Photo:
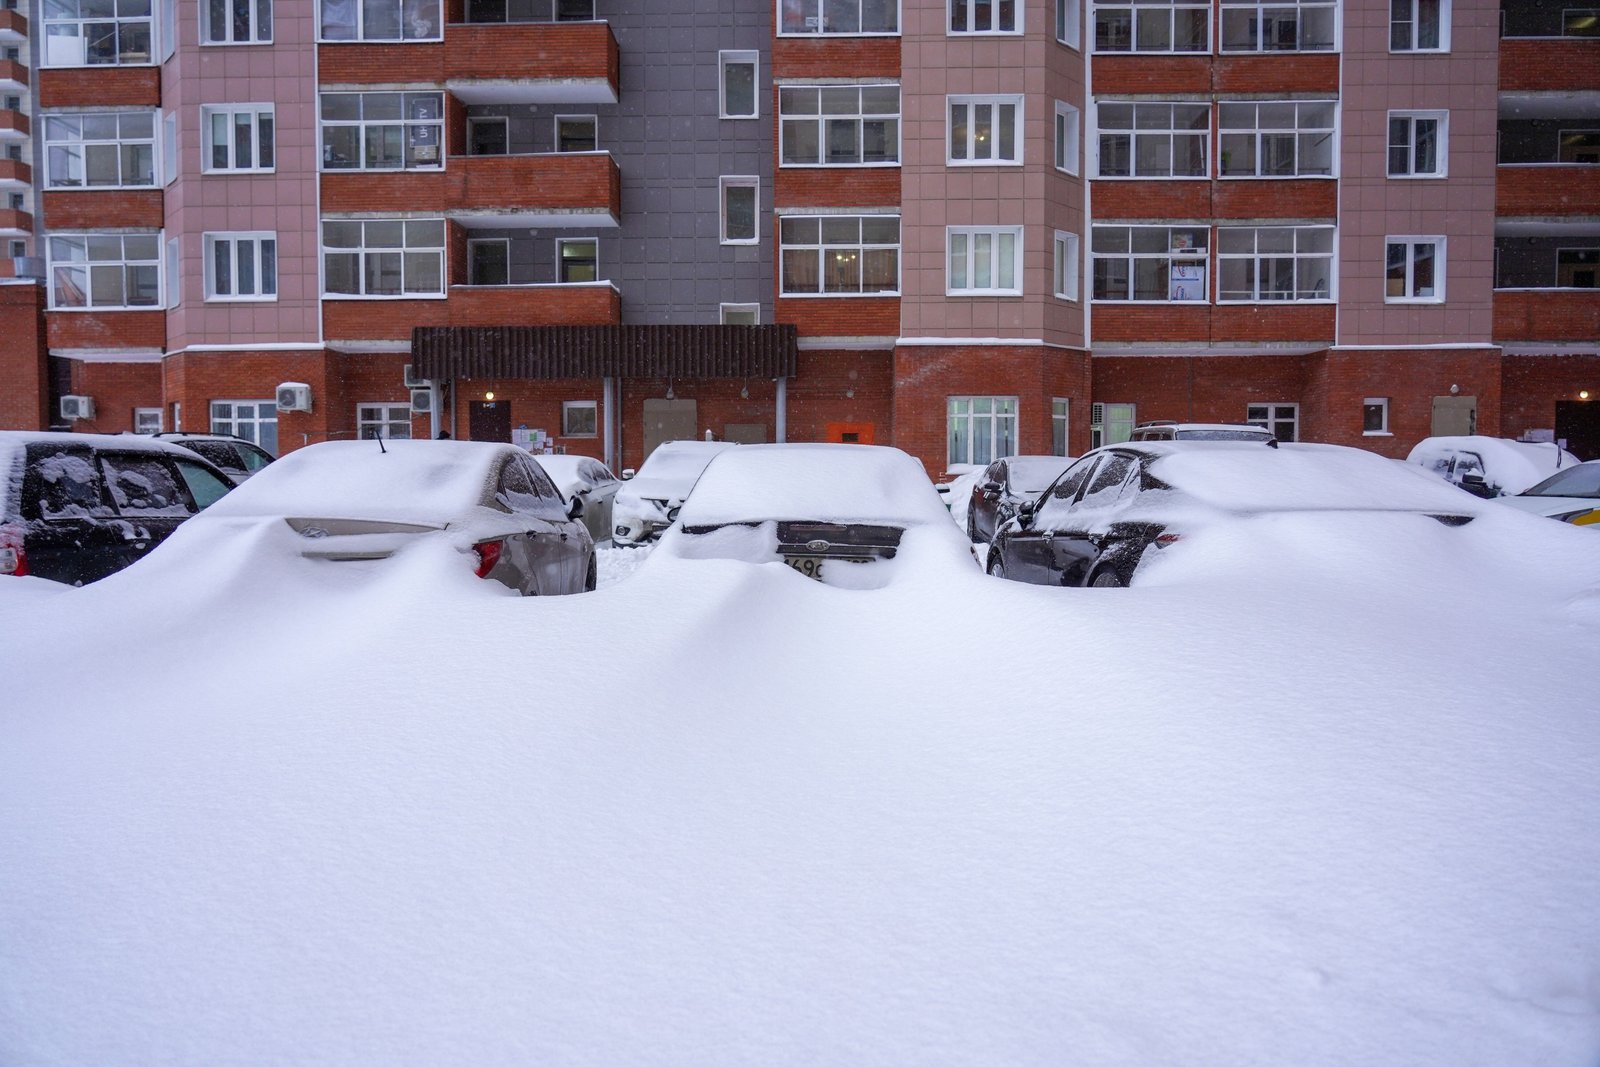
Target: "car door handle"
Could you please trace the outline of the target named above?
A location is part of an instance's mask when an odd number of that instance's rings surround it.
[[[565,542],[569,540],[569,535],[567,532],[563,531],[560,536],[561,540]]]

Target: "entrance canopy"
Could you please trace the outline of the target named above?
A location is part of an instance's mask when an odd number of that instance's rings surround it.
[[[747,325],[605,325],[569,326],[415,327],[412,336],[412,360],[416,376],[432,380],[471,379],[673,378],[685,380],[716,378],[787,378],[796,375],[797,329],[793,324]]]

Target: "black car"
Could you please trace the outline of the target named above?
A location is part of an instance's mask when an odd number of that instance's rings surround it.
[[[199,455],[218,468],[236,485],[241,483],[273,461],[274,455],[252,442],[229,435],[173,431],[154,435],[159,439],[185,448]]]
[[[991,541],[999,527],[1014,517],[1023,502],[1036,499],[1073,461],[1072,457],[1052,456],[1015,456],[996,460],[987,467],[974,485],[967,511],[967,536],[970,541]]]
[[[194,453],[141,436],[0,431],[0,575],[31,575],[75,585],[93,582],[126,567],[145,555],[190,517],[227,493],[233,485],[223,472]]]

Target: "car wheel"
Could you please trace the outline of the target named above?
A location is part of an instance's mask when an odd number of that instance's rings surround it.
[[[1125,588],[1127,584],[1115,570],[1108,566],[1097,571],[1092,577],[1089,586],[1097,588]]]
[[[998,553],[990,557],[987,568],[987,572],[990,576],[1002,579],[1006,578],[1005,568],[1002,559]]]
[[[597,560],[595,555],[590,554],[589,561],[584,586],[584,592],[593,592],[597,587]]]

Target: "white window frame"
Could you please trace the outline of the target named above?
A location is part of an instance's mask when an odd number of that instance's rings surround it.
[[[899,214],[797,213],[778,216],[779,254],[778,266],[780,295],[788,299],[828,298],[837,299],[873,298],[900,295],[902,263],[902,219]],[[829,291],[825,257],[831,254],[837,257],[854,256],[859,265],[855,268],[860,288],[854,291]],[[892,252],[894,259],[894,283],[892,288],[866,290],[865,259],[868,253]],[[786,265],[791,255],[797,258],[815,256],[816,289],[789,289]],[[892,220],[896,237],[893,242],[866,240],[865,224],[885,224]],[[853,222],[857,234],[852,242],[837,231]],[[807,222],[817,222],[817,238],[807,241],[808,234],[795,232],[808,229]]]
[[[162,432],[163,424],[163,409],[159,407],[134,407],[133,412],[133,433],[148,435]]]
[[[1386,126],[1387,150],[1385,158],[1387,178],[1397,180],[1419,180],[1440,179],[1448,176],[1448,110],[1410,110],[1388,110]],[[1417,123],[1431,121],[1435,122],[1434,148],[1435,171],[1415,171],[1418,140]],[[1395,149],[1405,149],[1407,170],[1396,173],[1393,157]],[[1397,122],[1405,123],[1404,143],[1395,143],[1393,126]]]
[[[779,86],[779,165],[784,168],[899,167],[902,154],[902,121],[903,99],[899,83],[875,81],[837,85],[787,84]],[[833,163],[828,157],[828,132],[833,123],[855,123],[859,160]],[[789,159],[790,129],[815,122],[817,158],[814,162]],[[892,159],[866,160],[866,128],[869,123],[885,125],[886,144],[892,141]],[[895,90],[897,107],[894,112],[866,111],[864,101],[865,90]],[[855,90],[857,102],[855,110],[826,109],[824,99],[830,95],[838,96],[849,90]],[[813,92],[817,97],[817,108],[815,112],[785,110],[785,105]],[[887,128],[891,123],[894,137],[887,138]]]
[[[1390,397],[1365,397],[1363,401],[1363,436],[1392,436],[1389,419],[1390,409]],[[1366,410],[1373,407],[1379,408],[1381,413],[1381,425],[1377,430],[1366,429]]]
[[[181,301],[181,253],[180,238],[174,237],[165,241],[165,288],[166,294],[165,307],[169,309],[176,307]]]
[[[49,305],[51,310],[68,311],[159,310],[164,307],[164,239],[161,233],[120,234],[116,233],[54,232],[45,239],[49,288]],[[155,294],[149,302],[109,304],[94,302],[95,276],[104,277],[107,271],[120,268],[123,297],[135,286],[130,285],[131,270],[153,269],[155,273]],[[84,284],[70,283],[83,294],[83,303],[62,303],[61,286],[64,279],[70,281],[76,272]],[[150,258],[128,258],[127,247],[128,240],[154,243]],[[84,258],[63,257],[62,251],[71,249],[73,243],[82,241]],[[118,258],[104,258],[116,241],[120,252]],[[88,251],[91,244],[99,246],[98,258],[91,258]]]
[[[271,103],[252,104],[202,105],[201,112],[202,171],[208,174],[271,173],[275,171],[276,157],[275,138],[276,134],[275,105]],[[238,153],[237,135],[240,118],[247,118],[254,165],[246,167],[234,166]],[[224,147],[228,161],[219,167],[214,160],[215,128],[218,117],[224,119],[228,135]],[[263,144],[269,149],[271,164],[261,165]],[[267,126],[264,142],[262,126],[264,120]]]
[[[1096,107],[1096,177],[1108,180],[1209,180],[1211,171],[1211,104],[1186,101],[1100,101]],[[1179,138],[1189,141],[1199,140],[1200,173],[1173,173]],[[1106,172],[1106,147],[1108,139],[1127,139],[1128,174],[1110,174]],[[1162,137],[1166,139],[1166,174],[1156,170],[1140,171],[1140,147],[1151,140],[1159,148]],[[1144,127],[1139,125],[1141,115],[1167,110],[1166,127]],[[1176,127],[1180,108],[1196,117],[1204,113],[1204,127]],[[1106,126],[1107,119],[1125,109],[1128,115],[1127,126]]]
[[[1445,300],[1446,270],[1446,238],[1442,235],[1390,235],[1385,237],[1384,302],[1390,304],[1442,304]],[[1417,260],[1416,249],[1425,245],[1432,245],[1434,249],[1434,292],[1427,295],[1411,295],[1417,287],[1415,276]],[[1404,275],[1405,294],[1396,297],[1388,293],[1388,265],[1389,247],[1401,244],[1407,248]]]
[[[438,170],[443,168],[445,159],[444,134],[445,116],[444,95],[442,91],[384,91],[322,92],[318,94],[319,171],[330,173],[370,171]],[[400,127],[402,157],[399,166],[368,166],[365,147],[372,132],[391,127]],[[353,128],[357,130],[356,157],[348,166],[331,166],[331,148],[327,136],[330,129]],[[330,119],[323,117],[327,105],[333,97],[357,98],[362,117],[354,119]],[[401,118],[365,118],[371,97],[401,97]],[[438,99],[437,117],[409,118],[408,114],[413,98],[434,98]],[[431,147],[425,143],[429,139],[420,132],[430,126],[435,130]],[[418,149],[417,162],[408,164],[413,148]],[[425,150],[432,147],[434,158],[428,162]]]
[[[1450,47],[1452,8],[1452,0],[1437,0],[1439,19],[1439,33],[1437,46],[1423,47],[1418,45],[1421,22],[1420,9],[1424,0],[1390,0],[1388,21],[1390,30],[1389,39],[1389,51],[1393,54],[1416,53],[1449,53]],[[1409,19],[1399,23],[1394,19],[1395,8],[1403,4],[1408,8]],[[1396,47],[1396,31],[1402,25],[1409,26],[1404,43]]]
[[[220,38],[212,34],[213,27],[210,16],[210,3],[204,0],[198,4],[200,21],[200,45],[206,46],[257,45],[273,43],[273,0],[226,0],[224,5],[227,9],[223,34]],[[233,35],[237,22],[234,14],[242,8],[248,18],[250,30],[247,36],[240,38]]]
[[[722,245],[759,245],[761,216],[760,199],[760,177],[755,175],[741,176],[723,176],[719,178],[719,240]],[[752,195],[751,234],[747,237],[729,236],[729,194],[731,189],[749,189]]]
[[[441,217],[397,219],[323,219],[320,231],[320,256],[323,299],[374,300],[416,300],[443,299],[447,296],[449,276],[446,250],[449,239],[447,221]],[[401,292],[366,292],[370,257],[379,256],[399,256]],[[330,292],[327,285],[329,256],[355,256],[358,292]],[[408,263],[437,262],[439,290],[407,290],[404,285]],[[330,246],[327,242],[330,227],[344,227],[349,225],[359,226],[360,242],[355,245]],[[402,239],[400,245],[371,243],[374,228],[395,224],[402,225]],[[426,241],[426,233],[421,227],[436,223],[440,235],[438,244]]]
[[[1052,454],[1065,457],[1070,455],[1070,430],[1071,398],[1052,397],[1051,404],[1052,440]]]
[[[1339,153],[1338,138],[1339,109],[1337,101],[1323,100],[1291,101],[1249,100],[1220,102],[1217,111],[1217,129],[1218,147],[1217,176],[1219,180],[1253,180],[1324,179],[1337,177]],[[1294,167],[1291,173],[1263,173],[1273,139],[1287,139],[1294,149]],[[1248,138],[1252,167],[1249,173],[1224,170],[1224,161],[1242,138]],[[1307,159],[1323,142],[1326,146],[1329,167],[1324,172],[1307,166]],[[1294,113],[1284,122],[1273,122],[1271,113],[1263,126],[1263,111],[1286,109]],[[1247,111],[1251,116],[1251,125],[1240,124],[1238,116]],[[1326,124],[1317,121],[1316,109],[1326,109]]]
[[[986,464],[1018,454],[1019,400],[1017,396],[990,396],[959,395],[947,397],[947,463]],[[956,425],[962,421],[966,422],[966,446],[964,454],[957,454]],[[986,422],[987,448],[980,450],[978,446],[978,420]],[[1009,423],[1009,441],[1002,431],[1003,425]],[[975,411],[980,403],[988,407],[987,411]]]
[[[1010,226],[952,226],[946,228],[946,295],[954,297],[981,296],[1021,296],[1023,291],[1024,238],[1022,225]],[[1008,266],[1004,252],[1005,238],[1010,238],[1011,250],[1009,269],[1013,284],[1009,286],[999,284]],[[976,284],[981,269],[986,269],[991,283],[988,287]],[[958,278],[966,283],[958,286]]]
[[[267,231],[240,231],[236,232],[205,232],[202,238],[205,290],[205,301],[210,302],[272,302],[278,300],[276,232]],[[253,264],[256,293],[238,293],[240,244],[249,242],[247,250]],[[220,293],[215,250],[219,244],[229,246],[230,293]],[[266,248],[271,245],[270,265]],[[271,287],[270,293],[265,291],[268,281]]]
[[[317,18],[316,29],[318,42],[336,43],[341,42],[402,43],[437,41],[443,40],[444,16],[442,0],[432,5],[432,32],[425,34],[418,32],[415,18],[409,26],[406,21],[404,0],[392,0],[398,7],[400,37],[369,36],[366,25],[367,4],[361,0],[319,0],[316,13]],[[327,36],[328,24],[327,15],[328,9],[336,5],[353,13],[349,35]]]
[[[1055,38],[1058,43],[1076,50],[1081,50],[1082,0],[1054,0]]]
[[[1018,36],[1024,33],[1024,24],[1026,0],[947,0],[945,28],[947,36],[966,38],[975,36],[988,37],[1000,36],[1005,37]],[[972,28],[980,5],[989,8],[990,28]],[[999,28],[1002,6],[1010,8],[1013,25],[1010,29]],[[965,13],[966,28],[958,29],[955,24],[958,12]]]
[[[468,238],[467,243],[467,256],[468,284],[475,286],[493,286],[497,284],[510,284],[510,268],[511,262],[509,238]],[[504,249],[506,266],[506,281],[502,283],[489,283],[479,280],[477,274],[477,260],[474,254],[476,247],[497,245]]]
[[[729,324],[729,314],[748,314],[752,317],[750,323],[738,323],[742,325],[754,325],[760,323],[760,315],[761,305],[757,303],[721,303],[719,307],[719,321],[725,325]]]
[[[1222,54],[1274,54],[1339,51],[1340,46],[1340,16],[1338,0],[1222,0],[1217,39],[1218,52]],[[1328,43],[1315,42],[1308,46],[1304,41],[1308,13],[1326,12],[1330,23]],[[1228,28],[1235,20],[1230,15],[1244,18],[1247,37],[1254,37],[1253,43],[1230,45]],[[1280,31],[1290,18],[1294,32],[1293,47],[1277,47],[1282,37],[1270,32],[1275,25]]]
[[[1091,27],[1093,51],[1098,54],[1197,55],[1209,54],[1212,50],[1212,9],[1209,0],[1125,0],[1120,3],[1096,3],[1091,5]],[[1205,26],[1202,40],[1194,47],[1175,48],[1177,13],[1182,10],[1204,14]],[[1127,47],[1102,46],[1100,30],[1101,12],[1125,12],[1128,22]],[[1164,48],[1145,48],[1139,46],[1141,28],[1147,25],[1158,27],[1164,19],[1169,46]]]
[[[598,115],[591,113],[567,113],[554,115],[552,129],[553,137],[552,142],[553,150],[558,154],[574,154],[590,151],[599,151],[600,141],[598,123]],[[562,149],[561,144],[561,122],[570,120],[587,121],[592,124],[594,132],[595,149]]]
[[[1267,429],[1275,434],[1280,442],[1290,443],[1300,441],[1299,428],[1300,405],[1296,403],[1274,402],[1253,402],[1246,405],[1245,423]],[[1286,438],[1278,433],[1278,425],[1287,421],[1291,427],[1291,436]],[[1251,418],[1252,409],[1266,409],[1266,415]]]
[[[598,402],[593,400],[584,400],[580,401],[562,401],[561,436],[571,438],[598,438],[599,423]],[[580,410],[587,410],[592,413],[592,419],[595,429],[587,433],[580,433],[572,432],[569,428],[569,413]]]
[[[1137,424],[1137,410],[1135,404],[1099,402],[1091,404],[1090,443],[1091,449],[1107,444],[1123,443],[1131,439],[1132,433]]]
[[[360,440],[371,440],[380,435],[367,432],[376,429],[382,429],[381,437],[386,440],[411,439],[412,409],[408,402],[375,401],[358,403],[356,407],[356,437]],[[403,424],[407,432],[403,438],[397,437],[390,431],[391,427]]]
[[[1285,303],[1327,303],[1335,300],[1337,238],[1333,226],[1218,226],[1215,237],[1217,267],[1216,304]],[[1263,295],[1263,262],[1292,260],[1293,287],[1288,296]],[[1224,287],[1225,268],[1228,263],[1250,262],[1251,295],[1227,297]],[[1247,236],[1250,243],[1249,251],[1236,251],[1228,246],[1240,244]],[[1287,250],[1271,246],[1282,243],[1285,236],[1290,246]],[[1327,248],[1312,247],[1324,237]],[[1312,285],[1302,284],[1308,278]]]
[[[991,166],[1020,166],[1024,164],[1025,140],[1024,99],[1022,95],[958,95],[946,95],[946,141],[947,165],[954,167]],[[977,111],[982,107],[989,107],[990,150],[996,154],[981,158],[977,156],[980,145]],[[1011,157],[998,156],[1003,140],[1001,114],[1004,107],[1011,107]],[[965,136],[963,146],[966,156],[960,159],[953,153],[957,126],[956,112],[958,108],[964,111]]]
[[[275,399],[254,400],[234,399],[212,399],[208,406],[209,432],[239,437],[275,454],[278,446],[278,413]],[[239,412],[239,408],[248,406],[251,410],[247,414]],[[219,415],[219,408],[225,407],[229,410]],[[270,434],[263,433],[264,427],[270,427]],[[261,415],[263,411],[270,413],[270,417]]]
[[[1081,241],[1079,235],[1071,232],[1056,230],[1053,237],[1053,295],[1059,299],[1076,302],[1080,299],[1080,279]]]
[[[774,25],[778,37],[859,36],[900,36],[903,19],[901,0],[889,0],[894,6],[894,28],[866,30],[830,29],[830,9],[856,10],[858,27],[861,7],[872,0],[776,0]],[[785,16],[792,10],[800,21]]]
[[[163,172],[162,154],[156,144],[159,114],[154,110],[124,111],[79,111],[67,113],[48,113],[40,117],[44,143],[45,169],[44,189],[80,189],[103,190],[157,188]],[[101,150],[114,146],[118,180],[116,184],[89,184],[88,155],[91,148]],[[150,177],[148,181],[126,182],[124,172],[126,149],[147,146],[150,154]],[[83,126],[90,119],[102,123],[110,119],[116,126],[116,134],[110,137],[85,136]],[[123,135],[123,120],[143,117],[150,123],[150,135]],[[61,180],[57,173],[58,161],[77,160],[80,177],[77,181]],[[70,128],[75,124],[78,132],[72,135]]]
[[[176,111],[162,113],[161,119],[162,139],[162,148],[159,159],[162,185],[169,186],[175,181],[181,168],[178,147],[178,116]]]
[[[1091,266],[1095,268],[1091,276],[1090,291],[1091,300],[1096,303],[1133,304],[1178,304],[1205,303],[1209,300],[1210,274],[1209,264],[1210,232],[1208,226],[1153,226],[1097,225],[1091,228]],[[1163,299],[1137,298],[1140,261],[1163,261],[1167,263],[1165,275],[1168,296]],[[1094,287],[1101,262],[1125,264],[1128,296],[1100,296]],[[1198,295],[1193,298],[1173,299],[1174,282],[1182,286],[1193,279],[1201,283]],[[1174,266],[1198,267],[1199,279],[1174,278]],[[1134,247],[1136,235],[1143,244],[1165,243],[1166,251]],[[1122,243],[1126,248],[1105,250],[1096,245]],[[1119,232],[1127,235],[1123,241],[1117,243],[1116,236]],[[1196,238],[1205,240],[1205,245],[1197,245]]]
[[[151,14],[119,18],[114,15],[85,17],[80,15],[69,17],[52,16],[48,10],[41,11],[43,27],[39,66],[51,68],[73,68],[107,66],[147,66],[156,64],[158,54],[156,8],[153,4]],[[88,51],[89,39],[108,40],[102,27],[115,24],[116,30],[108,38],[115,42],[111,60],[92,60]],[[122,52],[124,27],[136,27],[143,24],[148,50]],[[123,60],[124,54],[144,57],[128,61]],[[78,41],[78,48],[68,46],[69,41]],[[51,32],[65,30],[70,32]]]
[[[1054,164],[1057,170],[1076,176],[1081,172],[1082,127],[1080,110],[1069,103],[1057,100],[1054,107]]]
[[[719,119],[755,119],[760,117],[760,97],[759,52],[754,50],[719,50],[719,80],[718,85]],[[735,113],[729,110],[727,88],[728,71],[730,67],[748,65],[751,69],[751,111],[747,113]]]
[[[600,261],[600,242],[598,236],[574,236],[555,239],[555,263],[557,283],[565,285],[583,285],[596,284],[604,281]],[[565,261],[563,251],[568,244],[592,244],[594,249],[594,263],[595,279],[591,282],[578,281],[570,282],[562,278],[562,272]]]

